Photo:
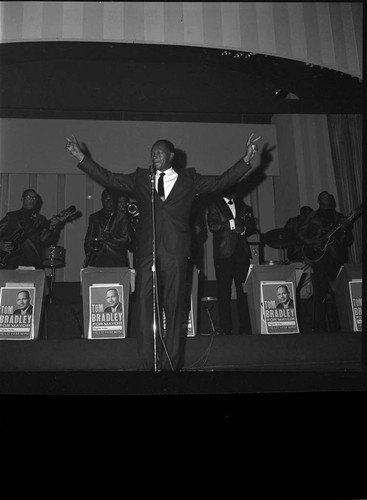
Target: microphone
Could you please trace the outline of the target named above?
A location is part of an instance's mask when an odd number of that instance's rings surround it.
[[[150,165],[149,167],[150,177],[152,185],[153,188],[154,183],[156,170],[155,170],[153,165]]]

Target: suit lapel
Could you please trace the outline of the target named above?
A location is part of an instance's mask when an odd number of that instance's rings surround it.
[[[161,203],[163,203],[167,202],[167,200],[171,198],[171,197],[178,188],[179,190],[179,187],[182,183],[182,174],[179,170],[175,172],[179,175],[178,176],[175,183],[172,188],[169,194],[165,199],[164,202],[161,201]]]
[[[233,214],[228,204],[224,199],[225,198],[221,198],[222,210],[223,208],[224,214],[225,214],[231,218],[233,218]]]

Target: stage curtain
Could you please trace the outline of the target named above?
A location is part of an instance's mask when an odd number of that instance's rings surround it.
[[[363,194],[362,177],[362,115],[328,115],[328,127],[334,168],[340,206],[339,211],[346,215],[352,212],[362,201]],[[353,244],[349,250],[349,261],[352,263],[362,263],[362,216],[355,221],[353,228],[354,240]]]

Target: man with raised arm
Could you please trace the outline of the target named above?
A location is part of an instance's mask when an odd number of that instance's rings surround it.
[[[246,154],[230,168],[220,175],[202,175],[192,168],[185,168],[176,171],[171,165],[176,149],[170,140],[160,139],[153,144],[150,152],[151,168],[137,168],[132,174],[114,173],[99,165],[84,153],[75,136],[66,137],[66,148],[78,161],[78,167],[84,172],[104,187],[122,191],[133,195],[139,207],[139,221],[136,232],[136,297],[139,310],[139,323],[136,331],[138,352],[140,363],[138,369],[142,371],[155,371],[158,357],[159,371],[173,371],[180,370],[184,363],[185,334],[182,327],[184,310],[184,302],[187,262],[190,255],[190,227],[189,222],[192,203],[197,194],[223,191],[232,185],[243,180],[245,175],[251,168],[250,162],[258,150],[256,142],[261,138],[253,139],[252,133],[246,143]],[[158,350],[154,349],[153,294],[153,276],[152,272],[153,256],[153,208],[154,206],[156,271],[158,286],[159,308],[164,310],[166,318],[166,332],[159,339]]]

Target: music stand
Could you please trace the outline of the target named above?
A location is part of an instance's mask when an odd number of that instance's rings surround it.
[[[56,246],[52,246],[46,249],[49,254],[42,259],[42,263],[45,268],[51,269],[50,280],[50,284],[48,296],[49,302],[51,305],[53,297],[53,287],[55,280],[55,269],[60,268],[65,266],[65,249],[62,247]]]
[[[214,302],[217,302],[217,297],[211,296],[206,296],[208,297],[203,297],[201,298],[201,302],[203,302],[204,307],[208,315],[209,320],[212,332],[213,335],[217,335],[219,334],[214,324],[210,310],[211,312],[212,308],[213,310]],[[207,335],[202,333],[201,333],[203,335]]]

